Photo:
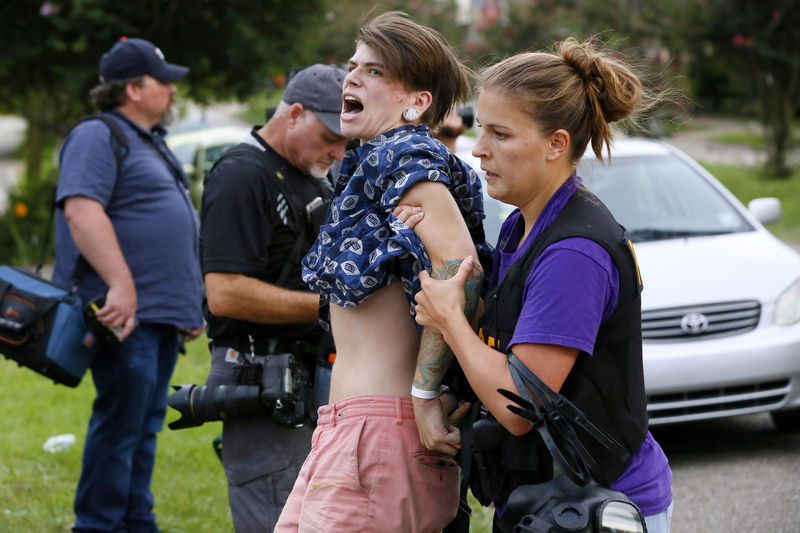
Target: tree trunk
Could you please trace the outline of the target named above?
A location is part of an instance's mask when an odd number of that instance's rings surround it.
[[[767,175],[774,178],[783,179],[790,177],[791,172],[787,164],[787,154],[791,133],[791,114],[790,95],[785,94],[785,88],[782,83],[776,81],[768,71],[765,78],[763,95],[761,103],[762,109],[762,123],[764,127],[765,141],[767,156],[766,167]]]
[[[34,113],[26,113],[23,116],[27,122],[26,137],[25,141],[26,145],[25,166],[22,179],[27,180],[30,184],[38,183],[41,177],[41,172],[44,143],[44,136],[38,120]]]
[[[48,114],[48,106],[54,105],[53,101],[39,91],[30,91],[26,96],[27,103],[24,107],[23,118],[27,121],[26,140],[27,149],[25,159],[25,168],[23,178],[32,188],[42,180],[42,162],[49,124],[46,118]]]

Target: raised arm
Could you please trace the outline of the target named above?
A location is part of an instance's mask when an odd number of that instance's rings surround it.
[[[454,276],[464,258],[477,255],[466,225],[453,198],[444,184],[433,182],[423,182],[412,187],[401,199],[402,203],[420,207],[425,216],[415,224],[414,230],[425,246],[432,265],[430,275],[435,279],[446,279]],[[416,372],[413,383],[415,415],[423,444],[430,449],[452,454],[456,453],[460,440],[460,432],[448,423],[446,411],[439,396],[428,398],[423,397],[436,395],[453,357],[452,353],[439,332],[431,328],[424,328],[421,341]],[[483,271],[477,270],[470,274],[465,284],[465,315],[471,320],[477,307]]]

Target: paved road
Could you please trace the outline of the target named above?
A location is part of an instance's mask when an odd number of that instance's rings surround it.
[[[707,422],[655,427],[651,430],[668,456],[673,472],[674,513],[671,533],[741,532],[754,533],[795,533],[800,531],[800,432],[786,433],[776,431],[768,415],[762,414]]]
[[[751,120],[747,121],[737,121],[719,118],[709,118],[702,117],[693,119],[689,125],[673,136],[664,140],[690,155],[694,158],[705,162],[731,165],[754,166],[763,165],[766,161],[766,153],[762,150],[756,150],[740,145],[719,142],[714,139],[722,134],[734,132],[738,133],[745,132],[757,135],[761,134],[763,130],[759,122]],[[790,166],[800,166],[800,149],[795,149],[788,154],[788,162]]]
[[[236,115],[244,109],[244,105],[234,103],[218,104],[213,106],[203,107],[190,103],[184,105],[181,110],[181,119],[174,124],[168,127],[169,132],[175,133],[211,127],[228,126],[238,126],[247,127],[250,125]]]

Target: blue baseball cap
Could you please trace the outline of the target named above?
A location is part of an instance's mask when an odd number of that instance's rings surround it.
[[[122,37],[110,50],[100,58],[100,74],[104,82],[115,80],[124,80],[134,78],[143,75],[149,75],[156,79],[166,82],[172,82],[182,79],[189,71],[188,67],[167,63],[161,50],[153,44],[143,39]]]

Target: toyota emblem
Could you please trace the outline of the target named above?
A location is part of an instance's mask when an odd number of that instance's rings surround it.
[[[681,328],[687,335],[697,335],[703,333],[708,329],[709,323],[708,318],[701,313],[693,312],[683,316],[681,320]]]

